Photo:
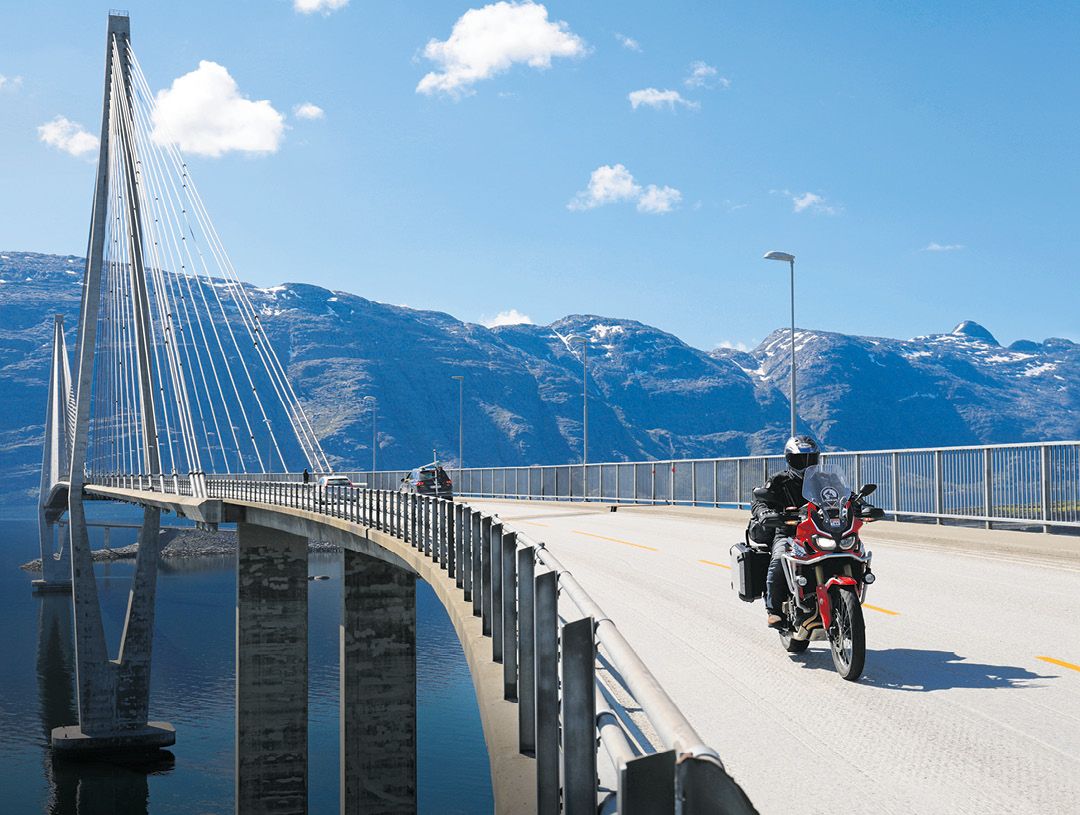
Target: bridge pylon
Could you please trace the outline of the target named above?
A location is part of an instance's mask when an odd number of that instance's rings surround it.
[[[74,400],[69,359],[64,334],[63,315],[56,314],[54,324],[53,350],[44,438],[38,509],[39,540],[42,568],[42,579],[33,581],[34,593],[71,591],[70,547],[61,539],[57,549],[57,524],[67,510],[70,460],[74,418]]]
[[[124,261],[117,265],[130,283],[124,330],[133,335],[128,361],[135,392],[130,394],[141,427],[138,463],[146,473],[161,473],[151,367],[150,309],[143,255],[143,224],[139,201],[139,161],[132,139],[125,137],[130,121],[132,94],[129,45],[131,24],[126,14],[112,13],[108,22],[101,138],[78,336],[78,375],[71,446],[68,499],[71,575],[74,615],[78,724],[53,728],[51,738],[54,751],[68,753],[146,751],[173,745],[176,731],[168,723],[148,721],[151,650],[160,537],[160,508],[145,507],[139,535],[139,546],[118,658],[111,659],[106,644],[84,506],[94,389],[94,376],[107,234],[117,241],[110,218],[123,223]]]

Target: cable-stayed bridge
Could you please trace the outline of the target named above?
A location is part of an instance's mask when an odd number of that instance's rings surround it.
[[[149,750],[171,745],[177,736],[167,723],[149,721],[151,655],[161,512],[172,512],[206,526],[237,524],[236,807],[239,812],[304,812],[307,806],[307,540],[336,542],[344,550],[341,643],[341,812],[410,812],[416,809],[415,579],[429,581],[451,617],[474,675],[499,812],[749,812],[792,804],[776,777],[800,750],[843,749],[843,731],[813,732],[838,711],[851,717],[843,726],[869,732],[880,720],[894,739],[945,720],[955,729],[907,741],[898,766],[929,771],[907,752],[955,761],[985,784],[988,802],[1015,804],[994,779],[966,760],[960,746],[989,737],[954,708],[979,703],[968,692],[953,706],[888,703],[879,691],[905,686],[904,669],[946,693],[958,685],[946,663],[880,658],[891,669],[849,696],[837,679],[824,704],[786,712],[801,685],[786,654],[749,644],[766,638],[760,618],[750,627],[744,606],[732,612],[724,564],[741,522],[714,507],[739,504],[770,462],[735,464],[735,501],[721,500],[721,464],[690,463],[692,498],[682,498],[677,483],[686,463],[591,466],[457,473],[469,503],[401,493],[397,474],[357,474],[364,487],[327,488],[304,481],[299,472],[330,473],[328,459],[196,190],[185,161],[156,117],[154,96],[131,47],[129,19],[117,13],[109,17],[100,150],[73,375],[60,321],[56,325],[41,487],[41,589],[72,592],[79,720],[51,733],[56,753]],[[1074,442],[1011,455],[978,451],[984,489],[959,515],[988,524],[1005,521],[1064,528],[1076,527],[1078,446]],[[106,646],[87,530],[88,501],[124,502],[141,508],[139,550],[119,653],[114,658]],[[1074,633],[1056,639],[1030,621],[1022,634],[998,633],[1018,649],[1026,634],[1045,672],[987,664],[982,686],[968,679],[964,691],[1044,683],[1066,718],[1077,718],[1064,676],[1080,646]],[[950,519],[952,454],[936,450],[901,481],[902,451],[891,451],[892,515]],[[884,781],[890,752],[866,736],[857,741],[873,811],[888,812],[895,802],[927,811],[917,783]],[[1033,738],[1024,728],[1024,697],[1009,707],[1004,725],[1026,742],[1006,754],[1018,761],[1036,750],[1056,779],[1068,778],[1080,752],[1074,736]],[[998,537],[955,541],[939,530],[912,539],[949,548],[950,565],[982,548],[1013,559],[1024,544]],[[1067,811],[1077,789],[1041,773],[1029,799],[1045,810]],[[882,606],[880,613],[913,639],[936,624],[914,612]],[[1004,459],[1025,488],[997,503],[993,466]],[[1071,561],[1058,559],[1064,576],[1044,578],[1053,597],[1077,588]],[[927,565],[898,547],[895,560],[914,583]],[[984,592],[968,604],[943,608],[948,617],[986,614]],[[912,602],[940,603],[940,580]],[[902,503],[933,490],[928,512]],[[1036,701],[1026,719],[1040,727],[1049,720]],[[653,510],[636,504],[714,504]],[[820,799],[840,806],[847,789]],[[813,774],[799,786],[812,796]],[[922,785],[939,795],[941,779]],[[711,479],[711,500],[698,499]]]

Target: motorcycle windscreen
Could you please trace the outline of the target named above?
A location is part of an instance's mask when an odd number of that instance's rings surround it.
[[[833,534],[838,534],[847,525],[847,511],[845,505],[852,492],[839,473],[823,471],[819,466],[808,469],[803,482],[803,498],[818,507],[826,527]]]

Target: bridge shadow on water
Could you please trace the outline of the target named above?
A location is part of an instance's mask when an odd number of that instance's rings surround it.
[[[927,692],[963,688],[975,689],[1034,688],[1045,686],[1038,680],[1056,679],[1054,675],[1042,675],[1017,666],[987,664],[970,661],[954,652],[908,648],[868,650],[865,669],[859,684],[891,690],[914,692]],[[808,669],[835,671],[829,648],[810,648],[801,655],[793,655],[792,659]]]

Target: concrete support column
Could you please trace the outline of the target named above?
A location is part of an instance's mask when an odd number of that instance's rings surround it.
[[[242,522],[238,524],[237,585],[236,754],[236,813],[255,813],[307,813],[308,760],[307,538]]]
[[[341,815],[414,813],[416,809],[416,601],[415,574],[376,558],[346,549],[343,553],[343,597],[340,636],[340,669]]]
[[[65,542],[58,550],[56,544],[57,525],[48,516],[43,508],[39,513],[39,543],[42,565],[42,579],[33,581],[32,588],[35,593],[58,592],[71,594],[71,577],[70,546]]]

